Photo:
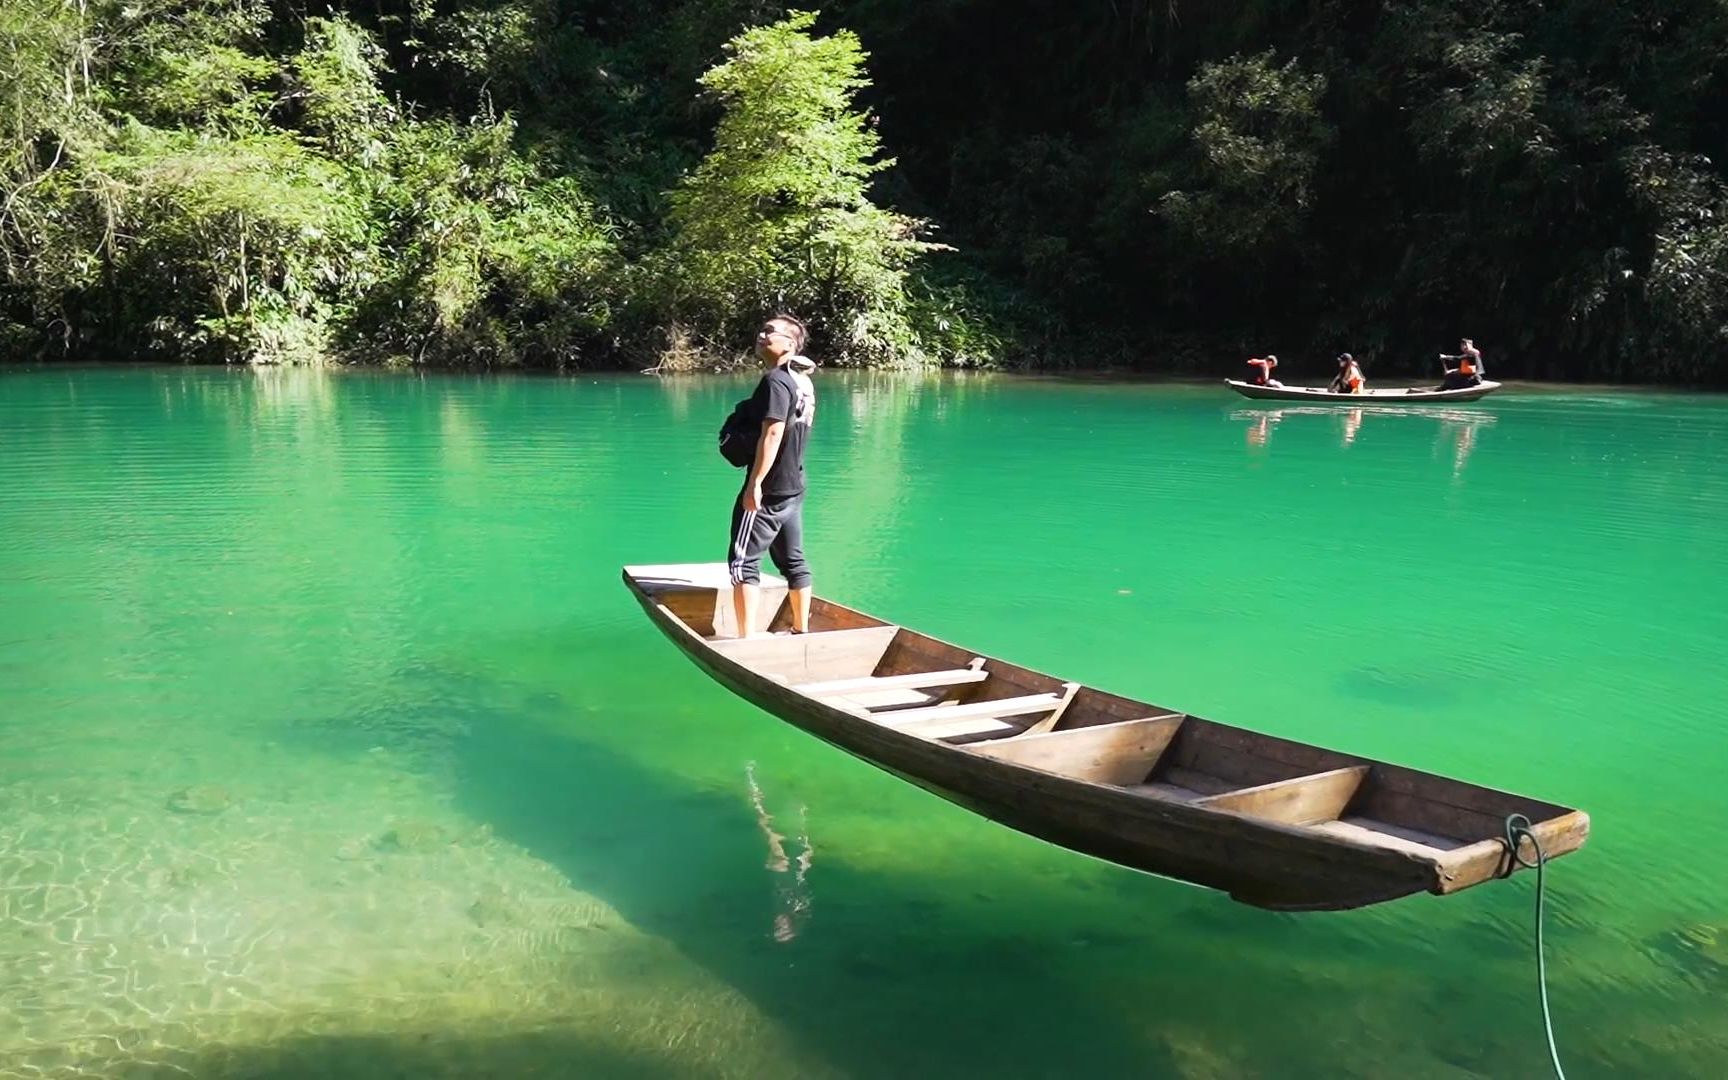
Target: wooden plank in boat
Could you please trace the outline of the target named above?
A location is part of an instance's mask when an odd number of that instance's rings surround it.
[[[1240,788],[1240,784],[1205,773],[1176,766],[1161,766],[1157,768],[1156,777],[1158,781],[1191,792],[1194,797],[1202,797],[1226,792]]]
[[[712,640],[707,644],[717,653],[763,675],[778,676],[792,683],[857,677],[872,670],[899,628],[880,625],[809,633]]]
[[[882,663],[874,673],[885,676],[971,665],[981,659],[976,654],[904,628],[884,655]],[[994,658],[983,659],[983,666],[990,676],[987,682],[973,697],[1007,698],[1040,693],[1060,693],[1064,683],[1048,675]]]
[[[970,748],[976,753],[1087,781],[1124,786],[1143,780],[1152,770],[1156,760],[1170,742],[1184,718],[1182,714],[1173,714],[1038,734],[1025,734],[1009,739],[978,744]]]
[[[784,584],[765,582],[760,586],[752,633],[768,632],[776,623],[790,618],[785,613],[788,590]],[[737,637],[737,615],[732,593],[729,588],[714,593],[713,636],[722,639],[733,639]]]
[[[715,622],[716,612],[715,593],[699,590],[670,590],[656,594],[659,607],[685,625],[700,636],[709,637],[716,633]]]
[[[1077,681],[1064,684],[1061,698],[1054,709],[1046,716],[1029,726],[1026,733],[1031,734],[1051,733],[1072,704],[1081,687]]]
[[[900,728],[908,724],[930,719],[950,720],[964,718],[994,718],[1044,712],[1056,708],[1062,701],[1061,695],[1046,693],[1013,698],[995,699],[956,705],[942,705],[889,713],[874,718],[885,725]]]
[[[1458,846],[1456,842],[1438,837],[1431,837],[1432,843],[1426,843],[1414,838],[1412,830],[1390,831],[1385,824],[1361,818],[1343,818],[1311,824],[1310,828],[1357,842],[1430,857],[1444,856],[1445,852]]]
[[[1081,688],[1062,717],[1062,726],[1065,731],[1093,725],[1110,724],[1155,716],[1177,714],[1179,710],[1156,704],[1120,696],[1090,686]]]
[[[1441,894],[1448,894],[1490,878],[1506,876],[1506,847],[1502,837],[1493,837],[1456,847],[1446,853],[1439,865],[1441,873]],[[1544,852],[1549,860],[1576,850],[1583,845],[1589,833],[1589,816],[1581,811],[1570,811],[1548,819],[1534,822],[1532,830],[1540,841]],[[1526,858],[1534,858],[1526,844]],[[1372,823],[1376,828],[1384,828],[1383,824],[1377,821]]]
[[[737,620],[736,610],[731,593],[697,589],[685,591],[669,590],[657,594],[658,606],[682,622],[702,638],[729,640],[737,638],[736,628]],[[765,632],[782,617],[787,591],[784,586],[776,588],[763,586],[755,614],[755,633]]]
[[[815,632],[828,632],[846,629],[865,628],[884,625],[881,620],[842,607],[813,600],[810,616],[810,631]],[[782,604],[770,627],[771,631],[789,630],[791,626],[791,604]]]
[[[1217,790],[1233,790],[1365,763],[1360,759],[1258,733],[1226,728],[1213,722],[1199,720],[1185,726],[1168,754],[1169,764],[1227,782],[1227,787]],[[1183,786],[1197,786],[1176,779]]]
[[[903,689],[921,689],[959,685],[983,681],[989,675],[976,667],[949,670],[889,676],[869,676],[801,684],[794,687],[797,691],[813,697],[821,697]]]
[[[673,615],[702,637],[734,637],[736,618],[730,579],[724,565],[689,564],[638,568],[645,575],[639,580],[645,591]],[[759,586],[755,631],[767,631],[781,614],[787,593],[787,585],[782,579],[764,574]]]
[[[1161,798],[1185,803],[1192,802],[1203,796],[1191,789],[1162,781],[1149,781],[1141,783],[1121,785],[1133,792],[1143,793]]]
[[[896,711],[927,707],[938,704],[943,700],[941,693],[915,690],[892,690],[888,691],[863,692],[823,698],[818,700],[849,711],[861,711],[875,716],[888,715]]]
[[[885,676],[968,666],[981,666],[985,659],[909,629],[898,637],[884,656],[881,667],[876,673]]]
[[[1368,766],[1352,766],[1218,794],[1196,800],[1195,805],[1241,813],[1294,825],[1306,825],[1338,818],[1370,772]]]
[[[1365,792],[1360,811],[1364,816],[1467,842],[1503,835],[1505,815],[1512,812],[1523,813],[1535,823],[1552,817],[1565,808],[1454,781],[1446,781],[1397,767],[1386,767],[1371,791]]]
[[[977,717],[952,720],[936,717],[903,726],[896,725],[896,729],[935,740],[959,739],[976,736],[1006,735],[1020,731],[1016,725],[996,717]]]

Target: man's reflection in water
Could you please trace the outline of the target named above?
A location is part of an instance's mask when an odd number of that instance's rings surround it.
[[[1460,477],[1474,447],[1479,427],[1479,423],[1463,423],[1458,425],[1457,437],[1454,460],[1454,479]]]
[[[1277,410],[1265,410],[1257,413],[1250,418],[1251,421],[1247,429],[1247,444],[1251,447],[1263,447],[1267,445],[1270,435],[1272,425],[1279,417]]]
[[[772,936],[778,942],[789,942],[795,937],[811,906],[806,878],[813,859],[813,849],[808,836],[807,807],[799,807],[800,824],[795,842],[799,849],[795,859],[788,859],[784,836],[775,830],[773,819],[766,809],[762,790],[756,779],[753,762],[747,765],[746,774],[751,801],[756,813],[758,826],[766,839],[768,852],[765,868],[777,876],[775,889],[778,909],[773,924]]]
[[[1354,442],[1360,430],[1364,417],[1364,410],[1358,407],[1349,409],[1346,414],[1345,419],[1343,438],[1343,445],[1347,447]]]

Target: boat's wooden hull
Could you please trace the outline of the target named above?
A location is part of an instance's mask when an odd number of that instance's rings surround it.
[[[894,729],[814,699],[727,656],[636,583],[626,570],[626,582],[655,626],[704,672],[748,701],[836,747],[987,818],[1058,845],[1131,868],[1224,891],[1240,902],[1277,910],[1351,909],[1420,892],[1445,894],[1486,879],[1505,864],[1505,845],[1491,840],[1449,853],[1443,858],[1351,842],[1310,829],[1145,795],[1117,786],[1074,779]],[[1537,834],[1552,855],[1581,845],[1589,822],[1582,813],[1569,812],[1538,822]],[[1214,733],[1235,731],[1184,716],[1181,721],[1215,728]]]
[[[1337,393],[1320,388],[1284,386],[1277,387],[1252,384],[1244,381],[1227,379],[1225,384],[1242,396],[1250,399],[1317,404],[1360,405],[1419,405],[1467,402],[1477,400],[1501,388],[1501,383],[1486,380],[1474,386],[1450,390],[1438,390],[1427,388],[1370,389],[1356,394]]]

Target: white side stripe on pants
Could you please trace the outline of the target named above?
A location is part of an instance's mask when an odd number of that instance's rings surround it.
[[[739,526],[733,537],[732,556],[728,574],[733,584],[741,584],[740,575],[746,556],[745,547],[748,539],[752,532],[758,511],[746,511],[740,515]]]

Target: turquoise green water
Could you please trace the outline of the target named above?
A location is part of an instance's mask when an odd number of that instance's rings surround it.
[[[649,628],[616,580],[620,563],[720,559],[735,474],[711,450],[711,432],[744,383],[635,377],[475,379],[300,372],[73,370],[0,374],[0,1076],[1065,1076],[1540,1076],[1545,1065],[1529,932],[1532,879],[1350,913],[1281,916],[1075,856],[982,821],[803,736],[709,683]],[[1716,1076],[1728,1071],[1728,869],[1720,855],[1727,622],[1720,569],[1728,552],[1728,400],[1698,396],[1517,390],[1445,413],[1311,412],[1247,406],[1218,387],[823,376],[807,537],[821,592],[981,651],[1218,719],[1578,805],[1594,815],[1591,844],[1551,870],[1551,983],[1557,1029],[1571,1076]]]

